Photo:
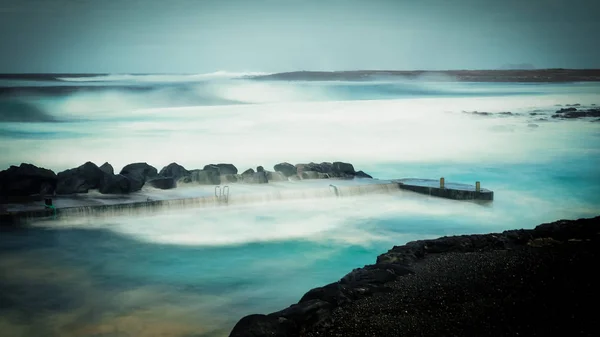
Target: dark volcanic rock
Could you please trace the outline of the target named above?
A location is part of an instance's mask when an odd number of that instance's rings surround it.
[[[131,183],[130,179],[122,175],[113,175],[105,174],[101,183],[99,187],[99,192],[103,194],[126,194],[132,192],[131,187]]]
[[[57,184],[57,176],[53,171],[35,166],[31,164],[23,163],[19,166],[12,166],[6,170],[0,172],[0,195],[11,196],[25,196],[37,194],[45,195],[46,194],[53,194]]]
[[[243,181],[244,183],[257,184],[261,184],[268,183],[268,180],[267,175],[265,171],[261,171],[259,172],[255,172],[255,173],[251,175],[247,175],[243,177]]]
[[[224,174],[226,175],[221,175],[221,183],[235,183],[239,181],[242,177],[241,175],[233,174]]]
[[[157,177],[149,180],[146,182],[152,187],[165,190],[166,189],[172,189],[177,187],[176,180],[172,177]]]
[[[600,257],[600,216],[592,219],[564,220],[537,226],[534,230],[512,230],[494,234],[456,236],[411,242],[394,248],[378,257],[376,264],[355,269],[337,282],[308,291],[298,303],[286,309],[267,315],[253,315],[243,318],[233,330],[231,336],[436,336],[444,335],[465,336],[552,335],[558,331],[577,331],[577,335],[588,336],[598,335],[600,331],[594,312],[588,309],[600,301],[600,292],[594,281],[594,272],[591,268]]]
[[[211,169],[209,168],[214,167],[218,168],[221,175],[232,174],[237,174],[238,172],[237,168],[232,164],[229,164],[221,163],[219,164],[210,164],[205,166],[203,170]]]
[[[187,170],[182,166],[176,163],[170,163],[170,164],[161,169],[160,173],[159,171],[159,176],[164,177],[171,177],[176,180],[180,180],[179,179],[190,175],[190,171]]]
[[[258,166],[256,170],[256,172],[263,172],[265,171],[263,166]]]
[[[155,178],[158,174],[157,169],[146,163],[134,163],[125,166],[121,171],[120,174],[129,178],[131,185],[131,191],[136,191],[140,190],[143,186],[150,178]]]
[[[556,118],[571,119],[589,117],[600,117],[600,109],[577,110],[575,108],[571,108],[576,110],[568,111],[557,111],[557,114],[556,114],[551,117]],[[566,109],[560,109],[563,110],[568,110]]]
[[[366,173],[362,171],[358,171],[355,176],[359,178],[370,178],[372,179],[373,177]]]
[[[56,190],[56,194],[65,194],[86,193],[91,189],[99,189],[104,177],[107,173],[102,170],[95,164],[91,162],[86,162],[86,163],[76,168],[67,170],[59,173],[57,176],[58,180]]]
[[[218,168],[210,167],[204,170],[194,170],[190,171],[190,176],[185,178],[190,180],[188,181],[185,182],[191,182],[199,184],[208,185],[219,185],[221,182],[221,177]]]
[[[574,112],[578,110],[575,108],[562,108],[558,110],[557,109],[556,113],[561,113]]]
[[[241,174],[243,176],[250,176],[254,174],[255,173],[254,169],[250,168],[248,169]]]
[[[281,181],[288,181],[288,178],[281,172],[277,172],[265,171],[266,176],[268,181],[272,181],[276,182]]]
[[[112,165],[107,162],[104,163],[104,164],[99,167],[102,171],[110,175],[114,175],[114,170],[112,166]]]
[[[307,164],[297,164],[296,166],[298,175],[303,179],[313,179],[336,178],[353,178],[356,174],[353,165],[349,163],[340,162],[328,163],[330,162],[316,163],[312,162]]]
[[[278,164],[277,163],[274,167],[275,172],[279,172],[283,173],[286,177],[297,175],[297,170],[296,166],[286,162]]]

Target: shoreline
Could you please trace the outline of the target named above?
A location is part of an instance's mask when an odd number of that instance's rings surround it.
[[[231,331],[230,337],[255,336],[355,336],[374,335],[378,336],[467,335],[492,336],[519,335],[544,335],[560,330],[566,333],[576,331],[581,335],[593,335],[599,331],[592,313],[586,309],[600,298],[590,266],[594,265],[600,255],[600,216],[594,218],[573,220],[563,220],[541,224],[530,230],[510,230],[499,233],[442,237],[437,239],[414,241],[401,246],[396,246],[378,257],[376,263],[355,269],[336,282],[308,291],[298,302],[283,310],[266,315],[254,314],[242,318]]]

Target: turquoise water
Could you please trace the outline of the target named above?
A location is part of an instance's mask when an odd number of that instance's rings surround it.
[[[211,162],[233,162],[241,169],[263,163],[267,168],[280,161],[344,160],[380,179],[445,177],[448,182],[471,183],[478,181],[496,194],[492,204],[452,201],[405,192],[334,199],[314,199],[166,212],[148,216],[79,219],[67,222],[41,222],[22,229],[2,229],[0,233],[0,330],[4,336],[226,336],[240,317],[253,313],[266,313],[288,307],[311,288],[336,281],[352,269],[375,262],[377,255],[412,240],[458,234],[491,232],[517,228],[531,228],[543,222],[600,215],[600,125],[589,120],[536,122],[527,113],[536,109],[551,114],[557,104],[599,104],[597,83],[547,86],[505,84],[496,86],[468,84],[469,89],[485,92],[477,96],[462,94],[411,97],[379,92],[380,96],[362,92],[369,100],[349,101],[334,97],[310,102],[296,91],[299,99],[248,103],[242,105],[154,109],[120,108],[119,113],[97,114],[91,110],[78,111],[72,103],[61,118],[78,112],[90,120],[65,123],[2,124],[5,129],[34,133],[43,130],[62,134],[55,138],[38,135],[34,142],[29,136],[3,134],[3,150],[10,162],[28,161],[57,170],[75,166],[87,160],[112,162],[118,171],[121,164],[141,159],[159,167],[175,160],[192,169]],[[512,117],[477,117],[461,111],[520,112]],[[288,94],[288,85],[273,88],[269,89]],[[538,122],[539,128],[527,127]]]

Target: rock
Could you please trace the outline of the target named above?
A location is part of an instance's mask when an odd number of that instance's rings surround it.
[[[120,175],[113,175],[105,174],[101,183],[99,187],[99,192],[103,194],[126,194],[131,192],[131,184],[130,180],[126,176]]]
[[[555,113],[561,113],[574,112],[578,110],[575,108],[561,108],[561,109],[556,111]]]
[[[219,168],[210,168],[210,167],[204,170],[194,170],[190,171],[189,181],[194,183],[206,185],[219,185],[221,182],[221,177],[219,173]]]
[[[298,172],[296,166],[286,162],[281,163],[277,164],[274,167],[275,172],[280,172],[287,177],[297,175]]]
[[[258,172],[264,172],[264,170],[263,166],[258,166],[256,170]]]
[[[511,112],[501,112],[497,114],[502,115],[512,116],[514,114]]]
[[[267,175],[266,172],[262,171],[261,172],[257,172],[252,175],[247,175],[243,177],[243,181],[244,183],[255,184],[261,184],[268,183]]]
[[[114,170],[112,166],[112,165],[107,162],[105,162],[101,167],[100,165],[100,169],[104,172],[111,175],[114,175]]]
[[[474,115],[487,116],[491,115],[491,113],[487,112],[480,112],[476,111],[468,112],[462,111],[465,113],[469,113]]]
[[[157,178],[152,178],[146,182],[146,183],[155,188],[166,190],[167,189],[172,189],[177,187],[176,180],[172,177],[155,177]]]
[[[190,171],[187,170],[182,166],[176,163],[170,163],[170,164],[161,169],[160,173],[159,171],[159,176],[164,177],[171,177],[176,180],[178,180],[182,178],[190,175]]]
[[[589,117],[600,117],[600,109],[577,110],[576,109],[573,111],[569,111],[558,114],[551,116],[554,118],[558,118],[571,119]],[[564,110],[566,109],[562,109],[560,110]]]
[[[355,174],[355,171],[353,165],[349,163],[339,162],[334,162],[332,166],[333,166],[333,172],[342,174],[353,175]]]
[[[221,175],[221,183],[235,183],[242,179],[242,177],[241,175],[233,174],[224,174],[226,175]]]
[[[527,126],[531,128],[535,128],[539,127],[539,125],[531,123],[527,125]]]
[[[268,181],[280,182],[281,181],[288,181],[288,178],[281,172],[277,172],[265,171],[266,175]]]
[[[104,177],[107,173],[102,170],[95,164],[91,162],[86,162],[86,163],[76,168],[67,170],[59,173],[57,176],[58,182],[57,181],[56,193],[65,195],[67,194],[86,193],[91,189],[99,189]]]
[[[373,177],[366,173],[362,171],[358,171],[357,173],[356,171],[355,177],[360,178],[368,178],[372,179]]]
[[[242,173],[242,176],[250,176],[254,174],[256,172],[251,168],[248,169]]]
[[[241,319],[234,327],[229,336],[232,337],[259,337],[266,336],[281,337],[294,336],[294,331],[298,329],[293,322],[283,318],[284,319],[269,315],[250,315]]]
[[[127,165],[121,170],[120,174],[129,178],[131,185],[131,192],[140,190],[143,186],[150,178],[155,178],[158,174],[157,169],[148,164],[144,162],[145,163],[135,163]]]
[[[297,303],[283,310],[266,315],[249,315],[238,322],[230,336],[309,336],[348,335],[358,328],[365,330],[358,335],[379,335],[383,336],[402,335],[397,333],[378,334],[372,329],[378,329],[378,325],[371,324],[374,318],[395,327],[405,319],[422,315],[424,325],[416,328],[423,332],[430,332],[426,324],[436,324],[431,312],[438,309],[437,316],[454,308],[476,305],[483,310],[506,308],[510,317],[516,313],[514,289],[521,281],[527,288],[519,295],[534,298],[545,288],[545,293],[539,299],[548,299],[548,303],[557,303],[556,308],[563,306],[561,301],[547,297],[556,294],[556,289],[564,289],[564,276],[573,281],[571,272],[580,270],[577,280],[589,288],[579,294],[589,294],[588,290],[594,287],[588,267],[597,259],[600,217],[572,221],[564,220],[540,225],[531,230],[511,230],[500,233],[444,237],[432,240],[421,240],[394,247],[386,253],[379,256],[376,264],[354,269],[339,281],[308,291]],[[451,316],[447,316],[449,325],[438,331],[445,331],[456,324],[455,318],[460,318],[467,328],[472,325],[472,315]],[[547,266],[554,268],[557,257],[561,257],[561,265],[570,266],[581,256],[585,259],[565,273],[560,269],[550,270]],[[545,271],[550,273],[538,275],[539,282],[530,287],[527,277]],[[526,324],[530,324],[530,311],[519,312]],[[543,314],[537,325],[544,327],[548,325],[547,317]],[[506,278],[494,286],[487,287],[497,277]],[[508,316],[498,315],[498,324],[506,324],[503,318]],[[577,244],[587,244],[588,249],[577,250]],[[401,311],[393,307],[407,301]],[[543,266],[530,274],[530,268],[538,265]],[[447,304],[456,293],[458,301]],[[346,332],[334,329],[347,326]],[[491,301],[479,295],[493,296]],[[592,315],[588,321],[595,327]],[[490,325],[483,324],[480,328],[487,329]],[[387,293],[374,297],[370,296],[382,292]],[[573,296],[569,290],[565,298]],[[520,263],[524,268],[513,268]],[[491,316],[486,312],[481,319]],[[551,288],[547,286],[549,282],[554,282]],[[410,323],[402,329],[411,328]],[[484,269],[490,273],[481,274]],[[340,314],[347,319],[340,320]]]
[[[222,163],[218,164],[211,164],[204,166],[204,170],[210,169],[208,168],[214,167],[218,168],[221,175],[232,174],[237,174],[238,172],[237,168],[232,164],[229,164]]]
[[[302,171],[301,178],[304,179],[325,179],[329,178],[329,174],[313,171],[304,171],[303,173]]]
[[[578,103],[574,104],[567,104],[564,106],[571,107],[577,107],[582,105]]]
[[[0,195],[11,196],[25,196],[37,194],[45,195],[54,193],[57,183],[57,176],[53,171],[35,166],[31,164],[23,163],[19,166],[12,166],[6,170],[0,172]]]

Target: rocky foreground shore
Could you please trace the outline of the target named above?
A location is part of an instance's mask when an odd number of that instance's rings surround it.
[[[200,169],[188,170],[184,167],[176,163],[172,163],[159,170],[145,162],[127,164],[117,175],[109,162],[99,166],[91,162],[86,162],[81,166],[63,171],[56,174],[51,170],[26,163],[0,171],[0,197],[13,197],[55,195],[66,195],[87,193],[91,190],[97,190],[103,194],[126,194],[138,191],[147,185],[160,189],[171,189],[183,184],[216,185],[224,183],[236,183],[263,184],[272,181],[284,181],[306,179],[315,179],[338,178],[347,179],[372,177],[362,171],[355,171],[353,164],[342,162],[330,162],[299,164],[293,165],[286,162],[276,164],[273,171],[266,170],[260,165],[256,169],[250,168],[240,174],[235,166],[229,163],[209,164]]]
[[[309,291],[297,303],[283,310],[266,315],[252,315],[242,318],[232,330],[230,337],[253,336],[509,336],[599,336],[600,327],[597,323],[596,308],[600,299],[595,269],[600,255],[600,216],[592,219],[564,220],[540,225],[532,230],[512,230],[494,234],[457,236],[412,242],[393,248],[377,258],[377,263],[354,270],[338,281]]]

